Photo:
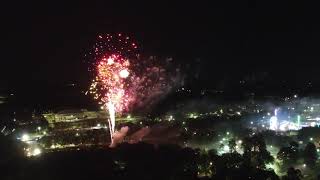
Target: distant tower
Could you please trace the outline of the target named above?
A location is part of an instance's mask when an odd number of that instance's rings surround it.
[[[301,116],[299,114],[297,117],[297,125],[299,129],[301,125]]]
[[[278,124],[277,111],[279,110],[275,109],[274,114],[275,115],[270,118],[270,125],[269,129],[272,130],[276,130],[274,131],[278,130]]]

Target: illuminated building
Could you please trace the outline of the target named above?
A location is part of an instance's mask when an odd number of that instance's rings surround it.
[[[81,110],[75,109],[69,109],[61,111],[60,111],[56,113],[51,113],[43,114],[43,115],[50,125],[51,124],[62,122],[73,122],[90,119],[104,118],[108,117],[107,116],[106,112],[102,111],[89,111],[85,109],[79,109]]]

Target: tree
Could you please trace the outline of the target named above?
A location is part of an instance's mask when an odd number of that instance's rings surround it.
[[[17,159],[17,158],[21,158],[24,156],[24,152],[23,150],[25,146],[17,141],[12,137],[6,136],[2,136],[4,135],[0,134],[0,166],[3,164],[5,164],[13,161]]]
[[[9,178],[8,179],[13,179],[11,178],[17,171],[17,169],[19,169],[23,166],[21,162],[24,160],[24,149],[25,145],[15,140],[14,136],[3,136],[0,132],[0,168],[2,173],[1,176],[2,179],[7,179],[6,177],[11,177]]]
[[[290,167],[287,172],[287,175],[286,175],[281,179],[286,180],[299,180],[303,178],[301,171],[299,169],[295,169],[292,167]]]
[[[304,157],[305,164],[306,164],[311,167],[314,167],[318,158],[316,147],[313,143],[309,142],[306,146],[304,150],[303,159]]]
[[[298,160],[299,154],[299,144],[294,141],[290,142],[288,147],[282,147],[279,151],[277,155],[277,159],[282,161],[283,165],[284,165],[284,169],[286,169]]]
[[[230,140],[229,139],[228,145],[231,153],[237,152],[236,151],[236,142],[234,138]]]
[[[277,159],[278,159],[284,162],[285,163],[292,163],[296,161],[298,157],[298,153],[296,151],[289,147],[282,147],[279,151],[277,155]]]
[[[217,157],[214,166],[212,166],[212,172],[216,172],[214,174],[214,179],[226,179],[229,177],[233,177],[236,170],[237,172],[242,165],[243,161],[243,157],[238,153],[226,153],[219,156]]]
[[[225,153],[227,154],[223,154],[221,157],[223,161],[223,166],[229,169],[234,168],[239,168],[242,164],[243,160],[242,156],[238,153]]]
[[[291,141],[289,144],[289,146],[291,149],[298,150],[299,146],[299,144],[295,141]]]
[[[268,151],[267,152],[266,145],[264,139],[262,135],[256,135],[254,136],[245,138],[243,143],[243,147],[244,151],[243,156],[245,159],[245,165],[248,166],[258,167],[262,169],[264,169],[266,164],[273,162],[274,159],[273,158]]]
[[[291,157],[293,161],[296,161],[298,159],[299,155],[299,144],[297,142],[293,141],[292,140],[289,144],[290,149],[291,147],[292,152]]]

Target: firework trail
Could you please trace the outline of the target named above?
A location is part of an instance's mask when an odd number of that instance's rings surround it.
[[[116,113],[120,114],[136,108],[144,106],[153,102],[156,97],[158,98],[169,92],[177,81],[179,72],[179,68],[169,73],[164,67],[165,62],[161,64],[156,58],[142,58],[138,51],[138,45],[128,37],[121,34],[113,35],[107,34],[105,35],[99,35],[98,40],[95,44],[91,52],[88,54],[91,64],[89,71],[93,72],[94,77],[90,87],[89,93],[93,95],[94,99],[98,101],[102,109],[107,109],[109,113],[109,119],[108,119],[111,141],[112,145],[114,139],[113,137],[116,132],[115,128],[116,117]]]

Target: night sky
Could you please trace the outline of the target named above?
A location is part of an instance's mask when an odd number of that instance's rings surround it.
[[[1,87],[22,89],[26,87],[35,88],[71,83],[78,83],[84,86],[88,74],[84,63],[84,54],[92,45],[98,33],[120,32],[125,33],[133,37],[138,41],[143,52],[160,56],[172,56],[181,64],[191,64],[194,69],[187,75],[192,76],[196,68],[200,74],[199,81],[202,85],[234,80],[257,75],[275,82],[283,80],[290,81],[293,85],[297,82],[302,84],[311,81],[315,84],[320,82],[318,78],[318,68],[320,41],[320,23],[317,17],[317,6],[307,2],[279,1],[242,1],[200,1],[195,4],[186,2],[176,3],[162,1],[158,3],[130,1],[131,2],[119,1],[113,3],[109,1],[87,1],[86,3],[79,1],[72,3],[54,1],[50,3],[44,2],[20,2],[2,3],[2,46],[3,51],[0,62],[1,69],[0,76]]]

